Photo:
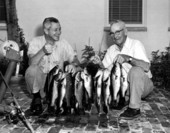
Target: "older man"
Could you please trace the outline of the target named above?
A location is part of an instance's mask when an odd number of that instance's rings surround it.
[[[146,54],[145,48],[141,42],[137,40],[129,38],[127,35],[127,30],[124,22],[120,20],[116,20],[111,23],[110,32],[110,36],[112,37],[114,44],[108,48],[105,56],[102,62],[101,62],[99,58],[95,57],[93,60],[94,63],[98,63],[101,67],[105,68],[109,68],[110,65],[115,63],[117,62],[121,64],[128,74],[128,82],[130,87],[129,91],[130,95],[129,100],[129,105],[127,109],[121,114],[120,113],[120,118],[128,119],[132,119],[138,117],[140,114],[140,110],[141,98],[146,97],[153,89],[154,88],[151,79],[152,76],[150,70],[150,62]]]
[[[78,64],[79,62],[75,55],[75,53],[70,44],[65,40],[60,38],[61,32],[61,27],[60,23],[57,18],[51,17],[50,17],[45,19],[43,22],[43,28],[44,34],[43,36],[35,37],[29,44],[28,53],[29,59],[29,63],[30,65],[26,72],[25,77],[28,91],[33,94],[33,99],[31,105],[31,111],[36,114],[40,114],[42,112],[42,108],[41,99],[45,95],[43,91],[45,82],[47,75],[47,74],[53,67],[57,65],[62,69],[63,69],[63,64],[66,60],[67,61],[72,64],[69,68],[74,70],[72,71],[76,71],[76,68],[73,64]]]

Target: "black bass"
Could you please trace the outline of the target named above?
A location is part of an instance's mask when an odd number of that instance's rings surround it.
[[[115,65],[113,67],[111,75],[111,84],[112,98],[110,106],[110,108],[114,107],[118,105],[120,95],[119,95],[121,84],[120,83],[121,75],[121,71],[120,64],[119,63],[115,63]]]
[[[50,107],[54,107],[55,110],[59,108],[60,107],[56,104],[58,103],[57,100],[59,96],[59,89],[61,85],[60,82],[62,76],[62,72],[60,71],[59,70],[58,74],[56,74],[53,78],[52,86],[50,86],[51,90],[51,94]]]
[[[64,113],[63,102],[64,98],[66,94],[66,84],[67,82],[66,77],[66,73],[62,73],[62,75],[60,79],[61,87],[59,87],[59,109],[57,113]]]
[[[46,101],[49,102],[49,98],[51,97],[50,91],[51,93],[51,87],[53,83],[53,77],[58,74],[59,70],[60,70],[58,65],[56,66],[52,69],[51,70],[47,75],[44,87],[44,91],[46,95]]]
[[[85,67],[81,73],[81,78],[82,78],[84,82],[84,86],[86,91],[85,92],[85,102],[86,100],[85,104],[88,111],[89,110],[91,109],[91,106],[93,102],[93,79],[91,73],[90,75]]]
[[[104,69],[103,72],[103,89],[102,87],[103,91],[103,96],[104,104],[104,108],[103,108],[105,113],[108,113],[109,109],[109,105],[111,100],[110,88],[111,82],[110,77],[111,71],[108,69]]]
[[[75,106],[76,111],[75,112],[79,114],[85,114],[83,104],[84,89],[83,79],[81,77],[81,71],[79,72],[77,72],[75,76],[74,89],[75,89],[74,92],[75,97],[77,102],[78,102],[76,108]]]
[[[95,86],[94,84],[95,87],[96,101],[95,101],[97,109],[98,107],[98,112],[101,113],[105,113],[103,112],[102,99],[102,90],[103,82],[102,84],[103,80],[103,70],[102,69],[98,69],[98,70],[95,76],[95,84],[94,82]]]
[[[122,66],[121,69],[121,89],[122,97],[124,98],[127,90],[128,90],[129,85],[127,80],[127,76],[128,74]]]
[[[65,113],[67,114],[71,114],[71,108],[74,107],[74,103],[75,105],[74,100],[74,89],[73,78],[71,74],[72,73],[66,73],[66,78],[65,76],[66,80],[66,92],[65,96],[66,102],[66,108],[64,108]]]
[[[123,67],[123,64],[121,67],[121,81],[120,79],[121,83],[121,96],[119,102],[119,106],[122,107],[120,106],[124,107],[127,103],[125,96],[127,91],[129,88],[129,84],[127,80],[127,76],[128,74]]]

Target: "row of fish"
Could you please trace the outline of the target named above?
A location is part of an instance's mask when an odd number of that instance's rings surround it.
[[[111,65],[109,69],[99,69],[95,77],[96,84],[97,104],[99,109],[99,113],[106,113],[111,109],[120,109],[125,106],[126,102],[125,96],[128,90],[129,86],[127,78],[127,73],[123,67],[118,63],[113,64],[115,65]]]
[[[85,114],[85,110],[90,111],[91,108],[93,104],[97,107],[99,113],[107,113],[109,110],[119,106],[119,104],[122,100],[120,99],[125,99],[125,93],[126,93],[128,89],[127,74],[119,63],[117,63],[113,66],[112,64],[111,69],[100,69],[96,70],[96,74],[94,75],[89,72],[90,68],[86,67],[80,71],[78,71],[73,77],[72,71],[68,71],[71,69],[69,69],[70,65],[65,66],[65,71],[63,71],[57,66],[56,66],[51,70],[47,76],[46,84],[45,86],[46,98],[48,105],[48,111],[52,113],[58,113],[71,114],[73,109],[76,114]],[[126,100],[123,100],[123,105],[125,101]]]

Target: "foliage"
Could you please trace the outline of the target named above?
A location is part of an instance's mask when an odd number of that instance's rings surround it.
[[[85,48],[82,50],[83,52],[81,57],[82,61],[81,62],[82,66],[85,66],[90,63],[91,56],[92,57],[96,55],[98,55],[102,61],[102,59],[103,59],[106,52],[107,51],[101,52],[102,51],[97,52],[99,51],[94,51],[94,48],[92,46],[86,45],[85,44]]]
[[[152,62],[154,63],[163,62],[170,61],[170,55],[169,57],[170,51],[170,47],[166,47],[165,50],[165,51],[160,52],[159,50],[155,51],[152,51]]]
[[[95,52],[92,46],[85,45],[85,49],[81,50],[83,51],[82,56],[81,58],[86,61],[88,61],[91,57],[95,55]]]
[[[20,49],[21,52],[23,49],[23,57],[21,62],[20,63],[20,72],[19,73],[23,75],[25,74],[25,72],[29,65],[28,64],[28,58],[27,54],[28,48],[28,42],[25,41],[24,32],[23,34],[23,29],[21,29],[18,25],[17,32],[19,34],[16,34],[17,40],[18,38],[18,42]]]
[[[152,53],[151,67],[151,71],[153,76],[153,81],[155,85],[156,86],[165,87],[163,88],[168,88],[170,85],[169,86],[170,78],[170,66],[169,68],[170,64],[170,47],[166,47],[165,50],[166,51],[158,51],[160,50],[154,51]]]

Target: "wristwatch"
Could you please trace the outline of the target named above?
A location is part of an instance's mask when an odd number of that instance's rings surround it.
[[[128,60],[129,64],[132,60],[132,59],[131,56]]]

